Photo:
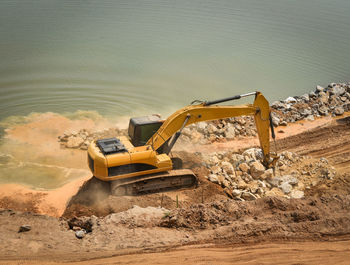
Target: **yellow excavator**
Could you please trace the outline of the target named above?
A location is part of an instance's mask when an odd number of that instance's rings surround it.
[[[110,182],[111,194],[116,195],[134,195],[162,191],[172,189],[191,187],[197,185],[197,178],[190,169],[181,169],[182,161],[178,158],[169,156],[171,150],[184,127],[194,123],[205,121],[221,119],[244,115],[254,115],[256,126],[261,148],[263,153],[263,164],[267,167],[273,166],[277,158],[275,154],[270,154],[270,141],[269,130],[271,126],[271,135],[275,138],[270,112],[269,103],[259,91],[226,98],[212,101],[195,101],[190,105],[178,110],[165,120],[161,120],[159,115],[140,117],[130,119],[128,130],[129,137],[123,136],[116,138],[100,139],[92,142],[88,149],[88,165],[94,176],[100,180]],[[217,104],[238,99],[247,96],[255,96],[254,103],[237,106],[223,105]]]

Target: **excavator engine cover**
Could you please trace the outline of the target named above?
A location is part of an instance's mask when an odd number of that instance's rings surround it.
[[[115,138],[109,138],[105,139],[97,140],[96,143],[99,148],[104,155],[112,154],[117,153],[123,152],[127,152],[127,150],[123,144],[121,143],[119,139]]]

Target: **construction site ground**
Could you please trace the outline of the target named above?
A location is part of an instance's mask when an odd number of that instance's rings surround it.
[[[238,141],[214,143],[210,146],[195,146],[175,152],[185,160],[184,167],[193,169],[199,178],[199,186],[195,189],[191,189],[138,196],[129,196],[119,197],[109,196],[102,185],[94,179],[80,179],[64,193],[75,195],[70,199],[62,195],[62,205],[55,207],[47,203],[47,199],[60,197],[57,192],[48,193],[26,189],[11,191],[11,185],[4,185],[0,193],[0,249],[0,264],[55,264],[59,263],[84,264],[262,264],[350,264],[350,118],[348,113],[337,120],[329,117],[310,122],[301,122],[284,127],[278,127],[276,144],[278,152],[286,150],[300,154],[318,158],[325,157],[338,171],[336,178],[331,180],[327,179],[310,188],[302,199],[290,199],[279,197],[267,197],[252,201],[236,201],[229,199],[221,187],[208,181],[205,177],[209,172],[197,157],[195,152],[209,152],[228,149],[243,149],[256,145],[256,139],[244,138]],[[67,219],[84,216],[95,222],[95,228],[82,239],[76,239],[74,231],[69,229]],[[18,228],[26,223],[33,228],[28,232],[18,233]]]

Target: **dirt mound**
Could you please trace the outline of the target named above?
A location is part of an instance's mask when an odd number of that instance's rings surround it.
[[[341,235],[350,233],[350,217],[348,213],[350,209],[350,196],[335,196],[329,197],[310,197],[306,199],[288,199],[280,197],[269,197],[249,202],[237,202],[233,201],[219,202],[203,205],[194,205],[186,209],[178,209],[174,210],[162,221],[161,226],[172,228],[202,229],[207,228],[214,228],[229,226],[226,229],[227,233],[224,237],[236,241],[241,239],[246,240],[252,237],[254,241],[260,239],[266,240],[275,237],[286,238],[290,237],[311,238],[320,237],[328,235]]]
[[[134,249],[142,252],[148,249],[158,250],[186,244],[197,244],[202,242],[219,244],[234,243],[254,243],[263,241],[308,240],[326,240],[340,238],[350,235],[350,195],[344,196],[332,195],[318,198],[312,197],[301,199],[290,199],[278,197],[271,197],[245,202],[230,200],[199,204],[194,204],[190,206],[171,210],[157,207],[134,207],[127,211],[112,214],[102,218],[92,217],[74,218],[67,221],[31,213],[20,213],[8,210],[0,211],[0,256],[6,258],[55,259],[62,261],[68,261],[94,258],[109,255],[114,255],[118,251]],[[82,239],[77,239],[74,230],[84,228],[87,232]],[[18,233],[18,228],[23,224],[31,226],[31,230],[23,233]]]
[[[199,187],[194,189],[187,189],[172,191],[161,193],[149,194],[137,196],[113,196],[109,195],[108,187],[108,183],[102,182],[94,178],[90,179],[83,185],[79,191],[70,201],[67,206],[65,211],[62,216],[66,218],[69,218],[81,216],[89,216],[93,215],[101,217],[109,214],[122,212],[132,208],[135,206],[144,207],[163,207],[167,209],[174,209],[178,207],[187,207],[194,203],[209,202],[228,198],[227,197],[222,188],[217,185],[210,182],[203,177],[199,172],[195,170],[199,176]],[[104,191],[100,188],[102,184]]]
[[[317,158],[323,157],[327,158],[329,162],[335,166],[340,173],[350,171],[350,117],[343,117],[345,118],[338,119],[325,126],[316,128],[290,137],[278,140],[277,145],[279,150],[286,150],[297,153],[301,155],[308,155]]]

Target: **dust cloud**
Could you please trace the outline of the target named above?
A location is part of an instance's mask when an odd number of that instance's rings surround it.
[[[92,176],[87,166],[86,159],[86,151],[61,148],[57,137],[67,132],[78,131],[83,128],[93,131],[97,131],[117,126],[116,124],[94,112],[77,111],[79,112],[61,115],[54,113],[36,113],[25,116],[10,117],[0,122],[0,126],[4,129],[4,135],[0,143],[0,208],[10,208],[22,211],[30,211],[59,217],[63,212],[69,200],[78,190],[83,183]],[[125,126],[124,119],[119,119],[119,126]]]

